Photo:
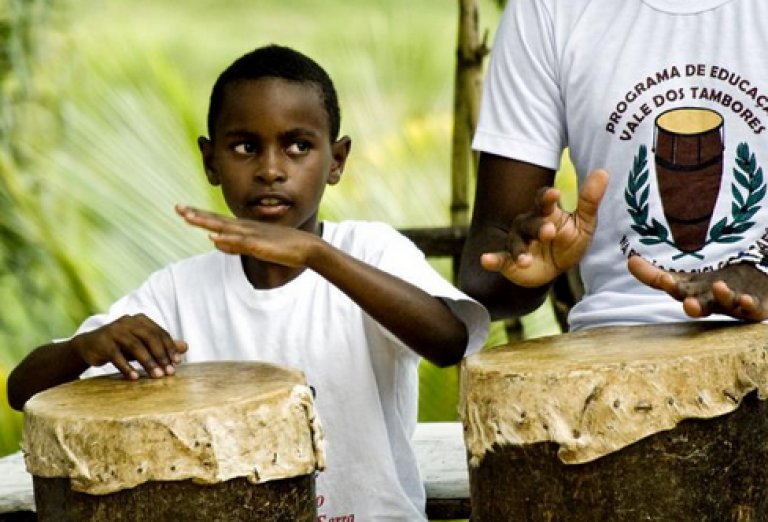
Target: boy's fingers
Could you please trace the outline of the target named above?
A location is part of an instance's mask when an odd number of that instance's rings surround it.
[[[147,348],[144,342],[141,338],[131,334],[131,338],[123,340],[122,345],[124,346],[123,350],[129,352],[132,358],[140,364],[151,377],[158,378],[164,376],[165,372],[158,363]]]
[[[233,219],[216,213],[182,205],[176,205],[175,208],[177,213],[190,224],[211,230],[216,232],[220,231],[225,224],[233,222]]]
[[[139,322],[140,328],[134,329],[134,335],[139,338],[145,347],[148,348],[150,355],[159,365],[165,374],[173,374],[175,370],[173,366],[177,349],[176,343],[164,329],[160,328],[157,324],[144,314],[139,314],[136,317]]]
[[[188,351],[188,345],[185,341],[181,340],[173,340],[175,350],[171,355],[172,362],[176,365],[180,364],[182,361],[182,355]]]
[[[135,380],[139,378],[138,372],[133,368],[119,350],[114,354],[111,362],[127,379]]]

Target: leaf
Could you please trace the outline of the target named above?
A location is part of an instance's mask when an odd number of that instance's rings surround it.
[[[638,189],[646,184],[648,180],[648,171],[644,170],[640,175],[638,179]]]
[[[741,236],[725,236],[720,238],[714,239],[712,240],[718,243],[724,243],[728,244],[735,243],[739,241],[744,238]]]
[[[723,232],[724,227],[726,226],[727,220],[726,218],[723,218],[715,224],[710,231],[710,236],[714,241],[721,236]]]
[[[657,236],[662,240],[666,241],[668,238],[668,232],[665,226],[658,221],[654,217],[652,220],[652,227]]]
[[[748,161],[749,156],[750,154],[748,144],[742,141],[737,147],[737,159],[744,161]]]
[[[645,238],[645,237],[640,239],[640,243],[647,245],[654,245],[659,244],[663,242],[661,239],[655,238]]]
[[[734,169],[733,172],[734,177],[739,184],[740,185],[748,190],[750,189],[750,183],[746,176],[738,170]]]
[[[649,216],[649,209],[647,205],[645,205],[642,209],[638,215],[638,217],[641,221],[641,223],[646,224],[647,221]]]
[[[637,205],[632,194],[627,190],[625,190],[624,195],[626,204],[632,209],[637,209]]]
[[[764,184],[757,192],[750,194],[747,200],[746,205],[748,208],[755,204],[762,200],[766,193],[766,187]]]
[[[645,144],[641,144],[639,148],[639,152],[638,156],[640,161],[644,167],[647,162],[647,147]]]
[[[638,224],[634,224],[630,227],[641,236],[646,236],[650,234],[651,233],[645,225]]]
[[[745,232],[751,228],[754,224],[754,222],[747,222],[735,224],[730,227],[728,227],[729,231],[728,233],[731,234],[735,233],[736,234],[740,234]]]
[[[743,197],[740,192],[737,188],[736,185],[732,184],[731,186],[731,190],[733,198],[737,201],[740,207],[744,207],[745,203]]]
[[[642,193],[640,197],[640,203],[642,207],[646,207],[649,197],[650,188],[646,186]]]
[[[740,214],[741,218],[740,221],[746,221],[752,219],[756,213],[760,210],[761,206],[754,206],[752,207],[746,211]]]

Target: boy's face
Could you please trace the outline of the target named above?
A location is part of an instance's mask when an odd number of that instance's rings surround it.
[[[214,185],[220,185],[227,205],[236,217],[269,222],[316,233],[318,208],[326,185],[338,183],[351,142],[345,137],[331,144],[329,133],[329,119],[323,104],[319,88],[313,84],[292,82],[277,78],[263,78],[259,80],[234,82],[225,88],[221,112],[215,124],[213,142],[201,137],[198,141],[209,181]]]

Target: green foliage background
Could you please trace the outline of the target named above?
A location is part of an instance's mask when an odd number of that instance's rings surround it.
[[[203,233],[186,228],[171,210],[177,202],[225,211],[219,195],[206,184],[194,142],[203,132],[208,93],[216,76],[231,60],[257,46],[274,42],[294,47],[319,61],[336,81],[342,107],[342,131],[353,138],[352,153],[342,183],[328,191],[321,210],[323,219],[359,218],[387,221],[398,227],[444,226],[449,222],[450,144],[458,3],[444,0],[256,0],[188,0],[181,2],[150,0],[5,0],[0,9],[0,312],[0,395],[4,395],[6,374],[34,346],[71,334],[81,320],[139,284],[150,272],[172,260],[210,249]],[[425,363],[422,368],[421,420],[455,420],[458,374],[455,368],[441,371]],[[4,397],[0,397],[0,455],[17,450],[22,416],[10,411]],[[526,337],[558,332],[548,306],[523,320]],[[496,0],[480,2],[480,26],[492,33],[500,14]],[[495,325],[488,345],[506,342],[502,325]],[[452,277],[448,260],[434,260],[447,279]]]

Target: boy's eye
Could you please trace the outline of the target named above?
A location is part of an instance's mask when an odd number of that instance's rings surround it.
[[[233,145],[233,149],[236,153],[243,154],[253,154],[255,151],[255,145],[251,142],[244,142]]]
[[[298,155],[303,154],[309,151],[311,147],[310,143],[306,141],[295,141],[288,146],[287,151],[290,154]]]

